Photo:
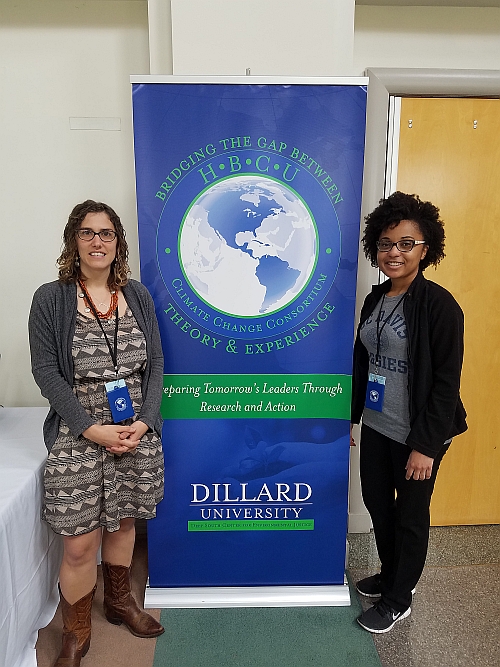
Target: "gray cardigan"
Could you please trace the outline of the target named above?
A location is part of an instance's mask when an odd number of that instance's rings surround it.
[[[82,406],[73,392],[74,373],[72,351],[72,346],[75,329],[77,308],[76,284],[66,284],[55,281],[41,286],[34,294],[28,324],[33,376],[43,395],[49,401],[50,409],[43,428],[45,443],[49,452],[57,437],[61,418],[65,421],[74,436],[78,437],[96,421]],[[147,360],[142,379],[142,390],[143,404],[138,418],[145,423],[161,437],[162,420],[160,415],[163,381],[163,357],[159,331],[152,298],[145,286],[134,280],[129,280],[122,292],[146,340]]]

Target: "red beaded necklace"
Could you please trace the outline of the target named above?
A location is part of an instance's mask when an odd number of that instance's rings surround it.
[[[100,319],[109,319],[115,312],[118,306],[118,292],[115,290],[111,291],[111,297],[110,306],[108,310],[104,313],[103,313],[97,309],[86,287],[84,282],[78,281],[83,293],[79,295],[86,302],[88,309],[88,313],[92,310],[96,313]]]

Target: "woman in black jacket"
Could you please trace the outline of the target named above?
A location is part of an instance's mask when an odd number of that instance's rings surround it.
[[[422,272],[430,265],[437,265],[444,256],[444,231],[438,209],[429,202],[423,202],[416,196],[397,192],[383,201],[366,219],[366,227],[362,241],[366,257],[389,278],[384,283],[374,286],[363,305],[354,350],[352,423],[359,423],[363,416],[360,449],[360,469],[363,499],[371,517],[381,566],[380,573],[357,582],[358,593],[379,600],[359,617],[358,621],[366,630],[376,633],[386,632],[411,612],[412,594],[423,570],[427,551],[430,519],[429,506],[439,465],[453,437],[466,430],[465,413],[459,394],[460,378],[463,354],[463,312],[449,291],[425,279]]]

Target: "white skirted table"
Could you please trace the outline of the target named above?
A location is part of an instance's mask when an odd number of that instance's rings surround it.
[[[47,452],[43,441],[42,426],[48,408],[0,408],[0,667],[36,667],[35,646],[38,630],[50,622],[58,605],[57,583],[62,547],[61,541],[40,518],[43,467]]]

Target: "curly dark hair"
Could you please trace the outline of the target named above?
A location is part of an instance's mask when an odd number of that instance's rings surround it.
[[[397,191],[385,199],[381,199],[378,206],[365,218],[366,225],[362,239],[364,254],[375,268],[377,264],[377,248],[376,243],[385,230],[396,227],[403,220],[408,220],[417,224],[428,246],[427,254],[420,262],[420,270],[425,270],[430,264],[435,266],[445,257],[444,248],[445,235],[443,222],[439,216],[439,209],[430,202],[422,202],[418,195],[405,193]]]
[[[63,247],[60,256],[57,261],[59,268],[59,280],[64,283],[72,283],[82,278],[79,265],[76,234],[87,214],[102,212],[106,213],[113,225],[117,235],[116,257],[111,266],[108,282],[109,289],[116,289],[127,284],[130,271],[128,264],[128,248],[125,238],[125,231],[118,215],[109,205],[91,200],[87,200],[75,206],[69,216],[63,235]]]

